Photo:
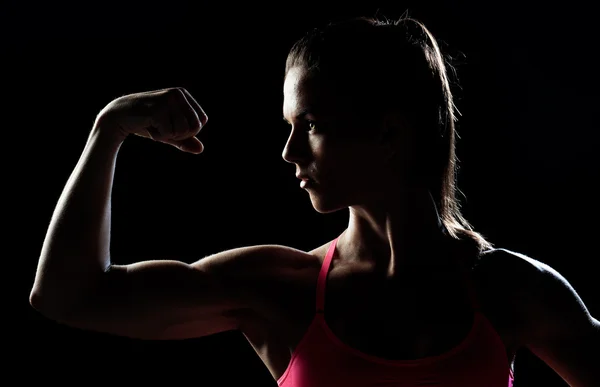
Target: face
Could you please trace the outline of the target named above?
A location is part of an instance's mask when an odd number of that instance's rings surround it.
[[[377,200],[383,189],[383,182],[387,177],[385,173],[385,155],[381,143],[377,138],[375,124],[360,120],[345,106],[342,99],[337,97],[332,89],[325,86],[303,69],[297,67],[289,70],[284,83],[284,95],[283,114],[291,129],[288,139],[282,154],[284,160],[296,166],[296,174],[310,179],[304,188],[308,192],[314,208],[321,214]]]

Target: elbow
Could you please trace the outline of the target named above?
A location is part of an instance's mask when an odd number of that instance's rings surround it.
[[[30,292],[29,300],[30,306],[45,317],[57,321],[64,321],[68,313],[64,305],[62,306],[55,302],[51,302],[40,290],[35,287]]]
[[[34,309],[45,317],[55,320],[57,320],[58,315],[57,317],[56,313],[51,312],[41,293],[34,288],[31,292],[29,298],[29,303]]]
[[[69,320],[74,316],[76,309],[75,311],[76,300],[68,297],[64,294],[53,292],[50,294],[39,287],[34,285],[29,296],[29,304],[39,313],[45,317],[52,320],[69,325]]]
[[[36,288],[34,287],[31,291],[29,297],[29,302],[31,306],[35,309],[39,311],[40,307],[41,309],[41,304],[42,300],[40,295]]]
[[[41,298],[38,292],[34,289],[31,290],[29,297],[29,303],[36,311],[40,311],[41,305]]]
[[[35,310],[44,314],[43,310],[47,309],[47,301],[46,301],[37,279],[36,280],[30,292],[29,297],[29,303]]]
[[[94,273],[83,276],[81,278],[52,275],[45,273],[41,276],[38,272],[29,295],[29,303],[34,309],[47,318],[61,322],[66,322],[77,313],[80,308],[88,302],[98,290],[101,281],[104,277],[103,275]]]

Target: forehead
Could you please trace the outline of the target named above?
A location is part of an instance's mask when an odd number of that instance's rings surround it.
[[[331,110],[334,99],[332,94],[321,85],[317,81],[314,76],[312,76],[305,70],[299,67],[294,67],[288,71],[284,83],[284,91],[283,114],[288,120],[292,120],[297,116],[305,112],[319,113],[327,110]]]

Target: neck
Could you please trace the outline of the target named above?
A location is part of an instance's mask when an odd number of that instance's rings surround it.
[[[409,270],[417,268],[431,269],[435,266],[442,266],[448,263],[448,259],[443,256],[443,243],[446,239],[438,212],[430,193],[426,190],[414,190],[393,195],[389,200],[379,198],[375,203],[350,207],[349,222],[348,227],[339,238],[338,245],[343,257],[348,260],[365,262],[374,265],[376,271],[383,272],[386,278],[393,278]]]

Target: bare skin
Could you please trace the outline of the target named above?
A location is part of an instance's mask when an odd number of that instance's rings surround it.
[[[327,280],[326,321],[331,329],[341,341],[365,353],[388,359],[402,360],[423,358],[443,354],[463,341],[471,328],[473,313],[470,308],[465,290],[454,277],[446,275],[430,275],[428,280],[419,281],[421,286],[419,296],[408,301],[402,297],[405,293],[414,294],[415,290],[412,286],[392,285],[386,286],[380,275],[373,270],[373,265],[357,263],[356,257],[344,256],[337,248]],[[295,284],[294,289],[282,294],[278,310],[278,318],[272,320],[260,317],[250,318],[241,326],[241,330],[276,380],[282,376],[288,365],[294,350],[304,335],[315,313],[315,285],[319,270],[330,242],[309,252],[307,273],[298,273],[298,278],[309,277],[306,281],[290,281]],[[505,281],[496,280],[489,274],[479,270],[474,276],[477,293],[482,310],[497,331],[505,346],[508,362],[512,368],[516,352],[522,346],[517,337],[515,312],[508,302],[498,303],[498,299],[510,300],[512,289]],[[489,267],[500,262],[491,262],[505,253],[499,251],[486,262]],[[500,285],[504,282],[505,286],[492,288],[489,284]],[[481,282],[488,286],[476,286]]]
[[[109,104],[98,116],[82,154],[60,198],[45,238],[30,299],[32,305],[47,317],[75,327],[130,337],[159,340],[199,337],[236,329],[244,333],[276,380],[280,377],[314,314],[316,281],[329,242],[309,252],[278,245],[251,246],[220,252],[189,264],[177,261],[149,261],[117,266],[110,259],[110,199],[117,154],[128,135],[137,135],[175,146],[182,151],[200,153],[204,146],[195,137],[207,121],[207,116],[186,90],[177,88],[125,96]],[[333,102],[323,109],[321,117],[302,114],[318,95],[326,106],[327,90],[317,92],[301,71],[288,74],[284,88],[284,115],[293,127],[282,157],[313,181],[305,187],[316,210],[323,213],[350,208],[350,223],[340,237],[327,283],[327,321],[336,335],[348,344],[370,354],[392,359],[414,359],[443,353],[463,341],[473,321],[464,289],[454,273],[462,267],[444,248],[435,208],[429,197],[410,176],[410,133],[400,131],[383,143],[377,133],[362,138],[359,130],[347,132],[353,135],[343,137]],[[474,274],[477,296],[486,315],[503,340],[510,361],[519,347],[527,345],[575,386],[588,386],[593,377],[591,360],[580,356],[598,345],[597,322],[569,286],[554,289],[556,281],[544,282],[545,275],[561,278],[535,260],[502,250],[486,255]],[[546,308],[538,289],[555,292],[551,307]],[[398,128],[401,119],[391,116],[379,130]],[[563,337],[559,351],[546,337]],[[578,350],[568,354],[564,343]],[[392,322],[382,328],[379,319]],[[515,281],[511,285],[505,280],[509,275]],[[329,131],[318,131],[320,124]]]

